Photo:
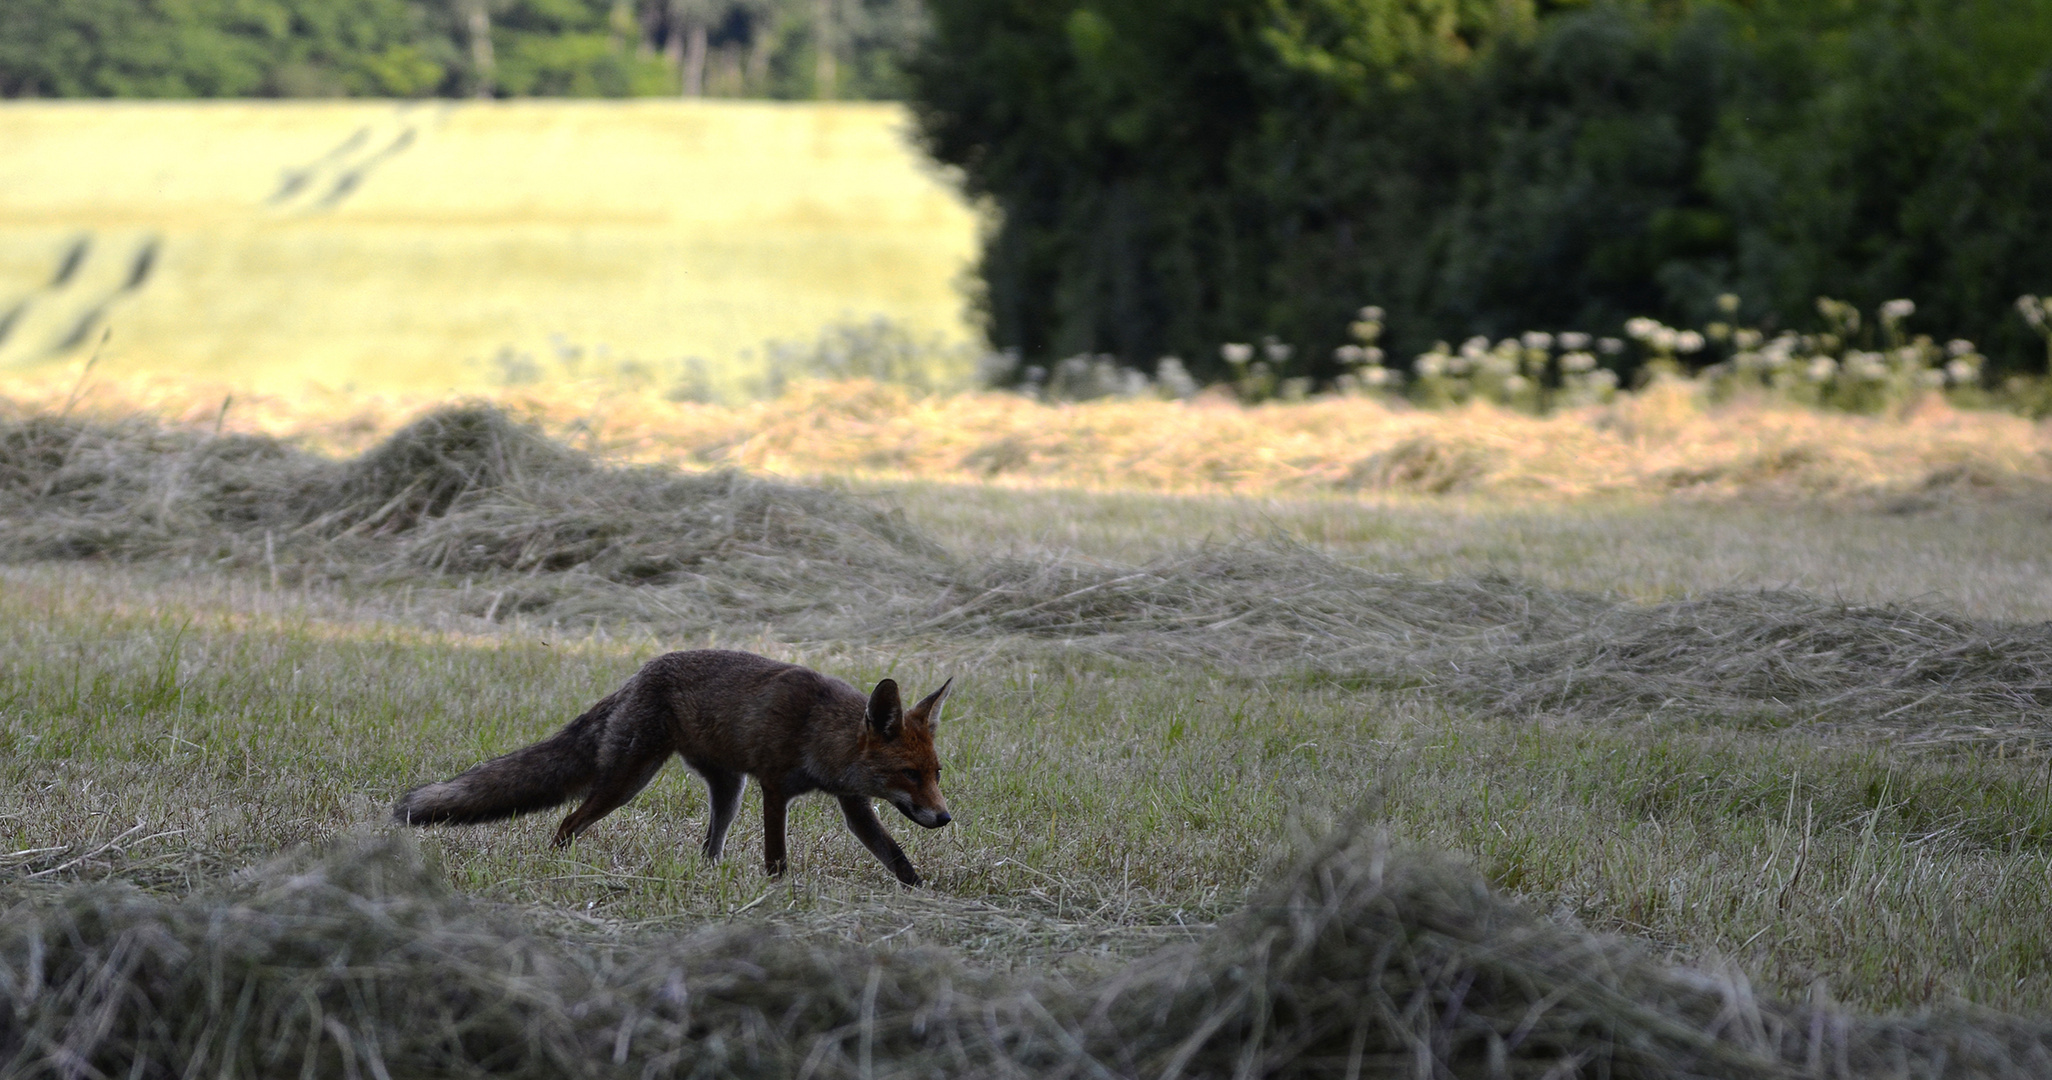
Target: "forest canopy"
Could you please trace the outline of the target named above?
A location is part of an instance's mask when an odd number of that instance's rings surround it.
[[[1293,346],[1297,372],[1322,377],[1361,305],[1382,306],[1398,356],[1443,339],[1547,329],[1614,333],[1632,315],[1694,325],[1724,317],[1718,298],[1737,295],[1741,320],[1769,327],[1815,325],[1819,295],[1873,309],[1888,298],[1915,298],[1918,330],[1977,339],[2001,365],[2043,364],[2044,347],[2011,306],[2021,293],[2052,290],[2052,0],[1791,0],[1550,3],[1516,0],[927,0],[933,31],[913,66],[913,100],[929,149],[1004,212],[980,274],[992,342],[1034,360],[1103,352],[1140,364],[1169,353],[1216,377],[1219,343],[1273,338]]]
[[[629,96],[673,94],[778,98],[893,98],[903,94],[901,62],[923,30],[919,0],[49,0],[8,0],[0,9],[0,96],[27,97]]]

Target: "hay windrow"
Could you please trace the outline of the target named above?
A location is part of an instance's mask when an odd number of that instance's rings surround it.
[[[1666,968],[1626,943],[1556,927],[1493,894],[1469,871],[1443,860],[1345,833],[1315,852],[1239,915],[1193,945],[1167,947],[1091,984],[978,971],[935,949],[856,949],[741,922],[678,936],[543,933],[509,913],[452,896],[404,837],[369,838],[314,861],[293,858],[249,873],[217,893],[166,900],[117,885],[77,886],[13,906],[0,937],[0,1072],[13,1076],[323,1075],[688,1076],[1499,1076],[1738,1077],[1808,1075],[2027,1076],[2052,1063],[2052,1028],[1996,1016],[1890,1021],[1760,998],[1739,976]]]
[[[1509,715],[1633,719],[1651,714],[1768,724],[1885,725],[1935,738],[2052,743],[2052,627],[1991,624],[1903,607],[1832,604],[1793,590],[1719,593],[1698,599],[1649,605],[1619,603],[1498,578],[1433,582],[1356,570],[1307,548],[1272,542],[1205,549],[1134,568],[994,564],[979,580],[957,587],[933,622],[961,632],[1032,635],[1135,659],[1180,656],[1259,676],[1302,674],[1354,683],[1419,688]]]
[[[1915,723],[1931,737],[1990,737],[2052,742],[2052,625],[1994,625],[1891,605],[1864,606],[1829,603],[1794,591],[1719,593],[1696,600],[1648,606],[1614,606],[1563,637],[1502,652],[1499,667],[1477,671],[1475,693],[1493,693],[1506,709],[1608,714],[1695,711],[1785,723],[1815,719],[1856,724]]]
[[[431,412],[359,457],[339,464],[265,438],[166,428],[136,418],[107,424],[39,416],[0,425],[0,544],[11,558],[177,559],[250,568],[285,584],[313,581],[413,588],[464,614],[570,626],[629,625],[668,634],[769,632],[788,640],[943,637],[1000,648],[1068,648],[1151,662],[1180,659],[1255,678],[1300,677],[1423,691],[1508,715],[1632,719],[1653,715],[1755,725],[1879,726],[1942,740],[2052,743],[2052,627],[1987,623],[1909,607],[1836,605],[1795,591],[1727,592],[1657,605],[1630,604],[1497,578],[1439,581],[1364,572],[1286,540],[1208,545],[1139,566],[958,558],[894,513],[834,492],[720,472],[610,466],[483,405]]]
[[[664,469],[607,467],[484,405],[431,412],[356,459],[338,464],[261,437],[218,437],[134,419],[111,423],[35,417],[0,426],[0,543],[15,558],[173,559],[273,570],[288,582],[490,578],[501,604],[514,592],[531,612],[569,600],[557,617],[582,611],[575,594],[617,585],[670,586],[687,602],[712,578],[758,600],[748,619],[889,605],[909,582],[944,580],[947,556],[897,515],[824,490],[772,483],[728,471],[683,475]],[[718,626],[722,612],[691,602],[662,605],[672,623]]]
[[[731,406],[672,401],[601,382],[501,390],[495,397],[506,406],[546,417],[550,430],[580,432],[633,461],[696,468],[714,465],[789,476],[850,476],[1045,487],[1262,496],[1290,492],[1370,491],[1422,497],[1454,491],[1552,502],[1605,494],[1698,500],[1827,501],[1911,512],[1942,506],[2004,501],[2043,506],[2052,495],[2052,424],[1989,411],[1957,410],[1932,397],[1892,416],[1859,416],[1742,399],[1715,406],[1679,382],[1542,418],[1480,405],[1444,410],[1410,408],[1363,397],[1241,407],[1212,394],[1191,402],[1112,398],[1054,406],[999,392],[940,395],[859,379],[796,383],[777,399]],[[303,438],[353,453],[439,399],[339,392],[266,395],[185,378],[96,375],[89,381],[74,368],[15,378],[8,392],[22,410],[55,410],[76,398],[108,412],[146,411],[212,426],[229,396],[228,429]]]

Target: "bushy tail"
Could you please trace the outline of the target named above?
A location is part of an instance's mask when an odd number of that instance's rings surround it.
[[[548,739],[476,765],[448,780],[421,786],[406,793],[395,804],[393,817],[400,823],[415,825],[481,823],[554,807],[584,792],[594,780],[599,739],[606,719],[622,692],[616,690]]]

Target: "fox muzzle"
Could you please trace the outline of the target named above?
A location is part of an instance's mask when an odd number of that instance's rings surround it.
[[[953,819],[946,807],[936,808],[926,807],[893,799],[892,803],[905,817],[924,828],[935,829],[948,825]]]

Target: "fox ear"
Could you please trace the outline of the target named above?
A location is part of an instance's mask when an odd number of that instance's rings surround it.
[[[923,698],[908,710],[906,714],[908,719],[930,728],[938,722],[939,707],[952,682],[951,677],[940,688]]]
[[[880,680],[870,698],[866,711],[867,722],[875,733],[886,739],[896,738],[901,730],[904,716],[897,684],[890,678]]]

